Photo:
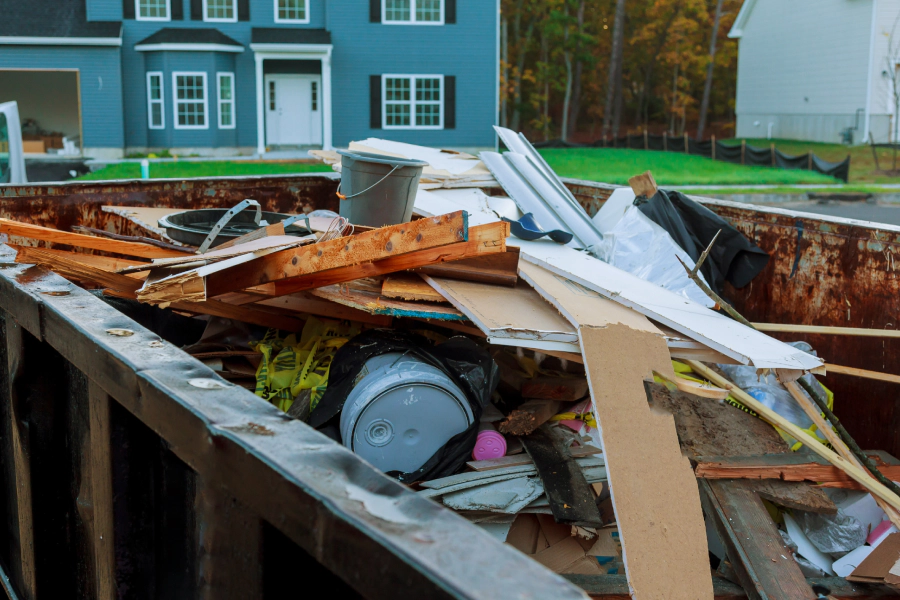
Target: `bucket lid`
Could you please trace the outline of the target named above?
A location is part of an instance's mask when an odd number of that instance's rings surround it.
[[[392,166],[424,167],[430,165],[427,162],[415,159],[410,159],[360,151],[344,150],[337,150],[338,154],[362,162],[367,162]]]

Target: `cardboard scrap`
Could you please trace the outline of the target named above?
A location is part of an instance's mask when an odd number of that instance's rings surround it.
[[[845,578],[849,581],[864,583],[883,583],[900,587],[900,576],[891,572],[900,558],[900,533],[895,533],[890,535],[874,549],[850,575]]]

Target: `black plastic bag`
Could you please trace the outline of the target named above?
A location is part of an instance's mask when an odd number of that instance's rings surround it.
[[[472,410],[473,422],[469,428],[453,437],[416,471],[408,473],[387,473],[405,483],[435,479],[455,474],[470,457],[476,441],[481,416],[499,382],[499,369],[488,352],[466,337],[454,337],[435,347],[424,337],[401,331],[386,329],[371,329],[353,338],[338,350],[332,362],[327,389],[310,416],[309,424],[318,429],[329,428],[336,423],[344,404],[355,384],[356,378],[366,361],[372,357],[393,352],[405,353],[440,369],[452,379],[466,395]]]
[[[721,295],[725,280],[737,288],[743,288],[766,267],[769,255],[748,239],[727,221],[707,208],[676,191],[659,190],[651,199],[639,199],[634,202],[644,214],[669,233],[676,243],[696,262],[720,229],[722,231],[701,270],[710,287]]]

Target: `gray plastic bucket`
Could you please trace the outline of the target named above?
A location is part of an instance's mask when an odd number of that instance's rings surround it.
[[[340,193],[347,198],[341,199],[339,213],[353,224],[376,227],[410,222],[419,180],[423,169],[428,163],[419,160],[399,158],[364,152],[338,150],[342,158]]]
[[[470,405],[463,391],[441,370],[414,357],[394,352],[369,358],[357,376],[357,380],[344,405],[340,419],[340,430],[343,444],[377,468],[385,472],[395,471],[408,472],[416,471],[454,436],[466,430],[472,423],[474,416]]]

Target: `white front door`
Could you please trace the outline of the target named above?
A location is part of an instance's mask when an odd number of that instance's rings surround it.
[[[322,145],[322,113],[321,106],[322,100],[321,77],[317,75],[303,75],[279,74],[265,76],[266,130],[266,142],[267,146],[299,145]]]

